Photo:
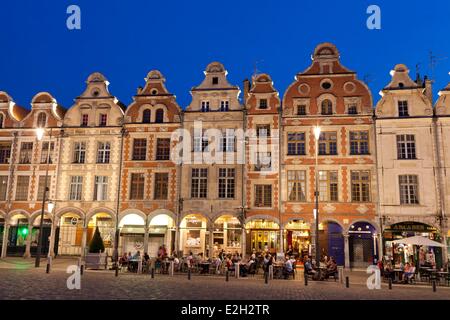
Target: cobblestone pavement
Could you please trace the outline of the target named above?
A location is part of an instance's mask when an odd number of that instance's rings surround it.
[[[156,274],[153,280],[150,275],[140,275],[123,272],[116,278],[113,271],[105,270],[86,270],[82,277],[80,290],[69,290],[66,285],[66,281],[69,276],[66,272],[67,265],[76,264],[75,260],[56,259],[51,272],[46,275],[44,260],[39,269],[34,268],[34,260],[14,259],[0,260],[0,299],[48,299],[52,300],[67,299],[142,299],[149,300],[170,299],[193,300],[211,299],[238,300],[320,300],[337,299],[341,300],[356,299],[373,299],[432,300],[439,299],[450,300],[450,287],[437,286],[437,292],[433,292],[431,286],[409,285],[394,285],[392,290],[388,290],[387,284],[382,283],[382,290],[369,290],[365,284],[367,277],[363,272],[349,272],[345,275],[350,277],[350,288],[346,288],[344,284],[332,280],[320,282],[308,281],[308,287],[304,285],[303,279],[289,280],[272,280],[266,285],[261,275],[253,277],[237,279],[231,277],[228,283],[223,276],[213,276],[193,275],[189,281],[186,274],[171,276]]]

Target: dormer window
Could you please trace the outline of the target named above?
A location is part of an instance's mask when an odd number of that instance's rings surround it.
[[[260,99],[259,102],[259,109],[267,109],[268,107],[267,99]]]
[[[350,115],[354,115],[358,114],[357,109],[357,105],[353,104],[351,105],[349,105],[348,108],[348,114]]]
[[[88,126],[89,118],[88,114],[83,114],[81,118],[81,125],[82,127],[86,127]]]
[[[99,121],[99,126],[103,127],[106,126],[107,126],[107,114],[100,114]]]
[[[298,105],[297,108],[297,115],[306,115],[306,105]]]
[[[229,109],[229,101],[224,100],[226,101],[221,101],[220,111],[228,111]]]
[[[201,111],[204,112],[208,112],[209,110],[209,101],[202,101],[201,104]]]
[[[218,85],[219,81],[218,77],[213,77],[212,80],[212,84],[214,85]]]
[[[147,109],[143,111],[142,122],[143,123],[150,123],[151,121],[151,110]]]
[[[408,103],[409,102],[404,100],[402,101],[398,101],[398,111],[399,117],[409,117]]]
[[[46,125],[46,114],[44,112],[40,112],[42,113],[39,113],[37,120],[37,127],[40,128],[44,128]]]
[[[163,109],[159,109],[156,111],[155,118],[155,123],[163,123],[164,121],[164,111]]]
[[[332,115],[333,111],[333,106],[331,101],[327,99],[323,101],[322,100],[321,109],[321,114],[324,115]]]

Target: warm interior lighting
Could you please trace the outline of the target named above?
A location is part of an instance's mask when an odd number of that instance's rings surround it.
[[[41,141],[43,137],[44,133],[44,129],[42,128],[37,128],[36,131],[36,135],[38,140]]]

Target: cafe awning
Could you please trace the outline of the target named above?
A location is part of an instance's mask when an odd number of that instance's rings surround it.
[[[445,247],[445,245],[441,243],[431,240],[428,238],[421,236],[412,236],[414,237],[410,237],[392,241],[392,243],[397,244],[406,244],[422,246],[437,247]]]

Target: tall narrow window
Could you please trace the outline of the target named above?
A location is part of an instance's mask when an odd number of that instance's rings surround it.
[[[217,77],[213,77],[212,79],[212,83],[213,85],[217,85],[219,82],[219,78]]]
[[[255,185],[255,207],[271,207],[272,205],[272,185]]]
[[[53,159],[52,158],[54,150],[54,142],[48,143],[50,142],[44,142],[42,143],[41,156],[40,163],[43,164],[47,163],[47,159],[48,159],[48,163],[53,163]],[[50,146],[50,150],[49,152],[49,148]]]
[[[28,200],[29,180],[30,176],[17,176],[17,180],[15,198],[16,201],[26,201]]]
[[[162,109],[158,109],[157,111],[156,109],[155,118],[155,123],[163,123],[164,121],[164,110]]]
[[[107,201],[108,197],[108,177],[106,176],[95,176],[94,195],[94,201]]]
[[[207,198],[207,189],[208,169],[204,168],[194,168],[192,169],[191,178],[191,198]]]
[[[83,127],[87,127],[89,124],[89,115],[87,114],[82,114],[81,119],[81,126]]]
[[[30,164],[32,159],[32,156],[33,142],[22,142],[21,144],[21,148],[19,156],[19,162],[22,164]]]
[[[6,164],[4,163],[9,163],[10,159],[11,151],[11,144],[7,143],[0,143],[0,163]]]
[[[259,109],[267,109],[268,107],[268,103],[267,99],[260,99],[259,102]]]
[[[333,113],[333,107],[332,102],[328,99],[326,99],[322,101],[321,108],[321,114],[324,115],[332,115]]]
[[[398,159],[416,159],[416,154],[415,137],[414,135],[404,134],[402,135],[397,135],[397,151]]]
[[[305,149],[306,151],[305,144],[305,133],[303,132],[292,132],[294,133],[289,133],[287,134],[288,144],[288,155],[305,155]]]
[[[301,202],[306,201],[306,172],[298,170],[290,170],[287,172],[288,180],[288,197],[289,201],[294,201]]]
[[[169,174],[167,173],[155,173],[154,198],[154,199],[159,200],[167,200],[168,198],[169,178]]]
[[[223,132],[222,133],[221,142],[219,146],[219,150],[223,152],[234,152],[235,150],[235,138],[234,129],[227,129]]]
[[[100,114],[99,119],[99,126],[103,126],[101,127],[107,126],[107,114]]]
[[[5,201],[6,199],[8,184],[8,176],[0,176],[0,201]]]
[[[133,142],[133,149],[132,160],[146,160],[146,153],[147,147],[146,149],[147,141],[148,140],[139,138],[140,139],[134,139]]]
[[[97,163],[101,163],[105,164],[110,162],[110,143],[108,142],[98,142],[97,155]]]
[[[70,183],[69,200],[72,201],[81,201],[82,197],[82,189],[83,177],[81,176],[72,176],[71,179]]]
[[[398,101],[398,111],[399,117],[408,117],[409,115],[408,105],[408,101],[404,100],[402,101]]]
[[[358,114],[357,107],[357,105],[355,104],[350,104],[348,107],[348,114],[350,115],[354,115]]]
[[[43,176],[39,176],[38,185],[37,201],[42,201],[43,199],[45,188],[45,176],[41,175]],[[46,198],[48,198],[49,197],[48,192],[50,189],[51,180],[49,176],[47,179],[47,193]]]
[[[403,204],[419,204],[418,185],[418,179],[417,175],[400,175],[399,177],[400,199],[400,203]]]
[[[254,171],[270,171],[271,169],[271,152],[257,152],[256,155],[256,163],[254,169]]]
[[[256,129],[257,137],[264,137],[269,138],[271,134],[270,129],[270,125],[266,124],[268,125],[257,125]]]
[[[337,155],[337,133],[335,132],[321,132],[318,145],[319,149],[319,155]]]
[[[320,201],[328,202],[331,201],[338,201],[338,171],[319,171],[319,197]]]
[[[370,202],[370,171],[351,171],[351,184],[352,202]]]
[[[203,132],[194,131],[194,138],[193,144],[194,148],[194,152],[197,152],[208,151],[209,141],[209,139],[207,135],[202,133]]]
[[[144,198],[144,188],[145,178],[144,173],[132,173],[131,175],[130,196],[130,200],[143,200]]]
[[[306,105],[298,105],[297,108],[297,115],[306,115]]]
[[[220,111],[228,111],[229,109],[229,101],[227,100],[222,100],[221,103],[220,107]]]
[[[150,123],[151,121],[151,111],[150,109],[146,109],[143,111],[142,122],[145,123]]]
[[[37,121],[37,126],[38,128],[42,128],[46,127],[46,123],[47,117],[45,113],[43,112],[42,112],[38,114]]]
[[[75,142],[74,146],[74,150],[73,163],[75,163],[80,164],[85,163],[86,149],[86,143],[84,142]]]
[[[157,141],[156,160],[169,160],[170,158],[170,138],[158,138]]]
[[[219,183],[218,187],[219,193],[219,198],[226,199],[233,199],[235,196],[235,169],[233,168],[219,168]]]
[[[369,146],[368,131],[351,131],[350,134],[350,154],[353,155],[364,155],[369,154]]]
[[[3,128],[4,126],[3,122],[4,120],[3,114],[0,113],[0,128]]]
[[[201,111],[204,112],[208,112],[209,110],[209,101],[202,101],[201,104]]]

